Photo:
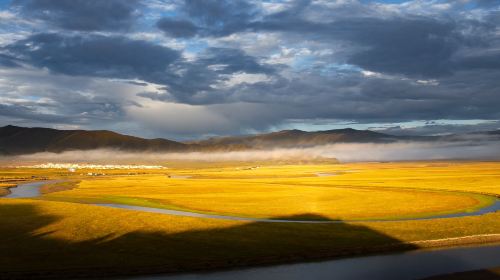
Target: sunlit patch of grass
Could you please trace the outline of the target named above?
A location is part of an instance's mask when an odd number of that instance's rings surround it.
[[[46,194],[50,193],[63,191],[68,190],[70,190],[77,187],[80,182],[79,180],[69,180],[65,181],[61,181],[47,184],[43,185],[40,189],[41,194]]]
[[[284,215],[291,216],[306,212],[332,218],[338,218],[350,220],[362,219],[392,219],[415,218],[463,212],[471,212],[494,203],[494,199],[479,193],[496,193],[488,187],[480,185],[466,189],[458,184],[462,179],[465,183],[471,175],[461,172],[466,169],[475,171],[474,178],[481,180],[482,176],[492,181],[500,178],[496,172],[499,168],[499,164],[490,163],[436,166],[419,163],[384,164],[314,165],[238,166],[197,169],[170,169],[169,174],[192,177],[170,178],[166,175],[148,175],[129,177],[113,177],[96,180],[83,180],[78,189],[47,195],[48,199],[63,200],[65,196],[78,200],[92,199],[112,203],[120,203],[214,214],[262,218],[272,218]],[[452,180],[457,185],[441,184],[443,180]],[[317,176],[317,173],[335,174],[327,177]],[[436,173],[435,168],[445,171]]]

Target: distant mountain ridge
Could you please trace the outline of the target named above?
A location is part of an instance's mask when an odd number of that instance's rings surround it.
[[[111,131],[101,130],[94,131],[78,130],[61,130],[46,128],[28,128],[9,125],[4,127],[0,127],[0,154],[26,154],[40,152],[54,152],[56,153],[71,150],[88,150],[105,148],[132,151],[179,151],[186,150],[188,145],[179,142],[163,139],[145,139],[133,136],[119,134]]]
[[[256,135],[217,137],[198,141],[192,141],[184,143],[161,138],[153,139],[146,139],[105,130],[60,130],[48,128],[31,128],[8,125],[0,128],[0,154],[7,155],[15,155],[42,152],[52,152],[57,153],[74,150],[112,149],[135,152],[178,152],[201,151],[230,151],[279,148],[301,148],[340,143],[390,143],[400,141],[459,141],[468,136],[481,134],[500,141],[500,130],[473,133],[461,135],[437,136],[398,136],[367,130],[356,130],[351,128],[309,132],[300,130],[286,130]]]
[[[300,147],[300,148],[337,143],[384,143],[396,141],[400,139],[399,137],[387,134],[366,130],[357,130],[350,128],[343,129],[309,132],[298,130],[286,130],[262,134],[243,136],[234,136],[210,138],[211,139],[191,142],[202,147],[218,147],[222,149],[232,150],[237,149],[247,149],[280,148],[289,148]]]

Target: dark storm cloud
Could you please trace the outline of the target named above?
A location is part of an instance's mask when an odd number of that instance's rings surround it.
[[[0,121],[6,124],[13,123],[24,126],[37,124],[50,125],[92,125],[97,123],[101,125],[108,123],[116,123],[125,117],[124,107],[136,105],[123,96],[114,96],[110,94],[121,89],[109,82],[107,87],[103,87],[99,90],[95,89],[96,84],[88,78],[78,78],[58,75],[52,79],[46,79],[53,76],[47,73],[41,75],[33,73],[28,76],[19,75],[20,68],[7,73],[3,78],[14,81],[22,86],[17,91],[13,91],[0,82]]]
[[[349,42],[362,49],[347,56],[346,62],[370,71],[414,77],[431,77],[435,78],[452,75],[457,69],[470,69],[467,67],[490,68],[500,69],[497,64],[489,62],[491,55],[479,55],[466,58],[460,57],[457,53],[461,48],[474,47],[485,47],[492,44],[491,39],[495,37],[495,26],[491,24],[465,20],[461,22],[449,19],[435,19],[419,16],[408,17],[394,17],[386,19],[376,18],[355,18],[339,20],[329,24],[329,28],[324,28],[325,37],[335,40],[340,40]]]
[[[163,31],[167,36],[178,37],[186,37],[186,38],[194,36],[198,32],[198,27],[191,22],[187,20],[177,20],[166,18],[162,18],[156,23],[157,27]]]
[[[163,81],[166,68],[181,56],[177,51],[144,41],[133,40],[122,37],[110,37],[97,35],[83,36],[72,36],[68,37],[52,33],[50,34],[36,34],[7,46],[5,49],[10,53],[37,67],[46,68],[53,72],[69,75],[73,75],[121,78],[138,78],[150,81]]]
[[[52,123],[65,122],[72,121],[63,116],[55,114],[49,114],[38,112],[36,107],[20,105],[16,104],[0,104],[0,116],[10,117],[11,118],[15,118],[39,122]]]
[[[186,1],[183,8],[188,14],[189,29],[177,28],[172,24],[162,29],[171,36],[190,37],[195,35],[220,37],[244,31],[263,32],[280,32],[295,36],[300,40],[308,39],[314,41],[329,43],[340,41],[348,42],[359,49],[345,57],[345,62],[359,66],[370,71],[425,77],[438,77],[451,74],[457,66],[452,57],[461,46],[488,44],[490,32],[494,32],[495,25],[465,19],[458,21],[448,18],[435,18],[428,16],[392,16],[388,17],[362,16],[348,16],[348,12],[354,14],[366,13],[365,7],[353,4],[331,10],[332,16],[323,21],[312,21],[305,17],[306,12],[319,9],[309,0],[294,1],[288,9],[268,15],[261,15],[251,3],[243,1]],[[159,21],[171,22],[176,22],[171,18],[164,18]],[[197,28],[194,23],[201,24]]]
[[[0,66],[5,67],[19,67],[19,64],[15,62],[15,58],[12,57],[8,55],[2,54],[0,52]]]
[[[259,62],[257,58],[245,54],[242,50],[227,48],[208,48],[200,54],[196,61],[180,63],[175,66],[182,72],[173,79],[169,80],[165,88],[172,95],[160,95],[150,92],[138,94],[141,96],[150,98],[154,100],[160,100],[171,101],[173,96],[175,100],[186,103],[195,104],[208,104],[230,102],[229,98],[231,93],[226,90],[213,88],[213,85],[230,79],[232,73],[243,73],[274,75],[276,71],[275,67]],[[239,100],[232,100],[237,102]]]
[[[469,56],[461,59],[458,66],[463,69],[500,69],[500,51],[492,51],[490,52],[486,52],[479,54]]]
[[[202,1],[192,0],[185,0],[181,9],[187,16],[189,20],[184,19],[164,18],[160,19],[157,23],[157,27],[159,28],[169,36],[176,37],[191,37],[195,35],[206,36],[225,36],[248,29],[251,22],[258,13],[257,8],[249,2],[241,0],[206,0]]]
[[[83,76],[134,79],[138,79],[162,85],[168,90],[170,94],[157,97],[150,94],[140,95],[158,100],[175,100],[189,103],[208,104],[223,101],[223,97],[216,94],[213,85],[229,79],[231,74],[239,72],[273,74],[276,70],[271,66],[260,63],[257,58],[245,54],[242,50],[227,48],[207,48],[196,61],[187,62],[182,59],[179,52],[168,48],[144,41],[128,39],[124,37],[95,35],[79,36],[64,36],[52,33],[48,34],[43,33],[34,35],[6,46],[4,50],[18,59],[37,67],[48,69],[52,72],[75,76]]]
[[[155,108],[159,112],[145,118],[151,123],[165,113],[157,108],[169,108],[174,103],[180,107],[175,110],[193,110],[195,117],[188,119],[192,124],[209,119],[219,124],[211,130],[220,132],[237,131],[240,126],[263,131],[291,119],[307,120],[322,119],[364,123],[446,119],[464,120],[471,119],[500,120],[500,78],[500,46],[498,1],[440,2],[413,1],[404,5],[385,6],[374,1],[242,1],[191,0],[170,2],[108,1],[19,1],[14,2],[21,10],[11,12],[31,22],[49,22],[12,38],[0,37],[0,66],[3,71],[38,71],[31,68],[49,70],[45,77],[49,81],[68,74],[73,79],[83,76],[89,80],[117,80],[127,86],[128,103],[119,101],[118,97],[107,99],[103,95],[121,96],[122,92],[100,94],[102,99],[88,100],[80,96],[78,87],[66,92],[68,85],[64,84],[50,98],[78,96],[70,101],[59,102],[53,113],[69,116],[73,113],[97,120],[125,118],[127,105],[144,108],[140,114],[147,115],[147,108]],[[145,14],[134,32],[118,35],[108,32],[130,28],[139,13]],[[5,88],[11,92],[18,90],[4,79]],[[86,88],[87,92],[98,92],[103,88]],[[13,114],[13,109],[2,108],[5,114]],[[170,131],[163,123],[152,125]],[[30,92],[27,99],[43,95]],[[183,120],[192,113],[179,113]],[[69,33],[52,33],[62,28]],[[22,113],[38,105],[29,105]],[[162,9],[151,11],[160,4]],[[264,109],[269,114],[262,118]],[[190,133],[183,127],[182,133]]]
[[[273,83],[258,83],[251,85],[241,85],[231,89],[231,94],[224,95],[231,100],[240,100],[248,102],[258,102],[270,104],[279,104],[290,107],[286,117],[291,119],[295,118],[310,119],[336,119],[351,120],[362,123],[444,119],[500,119],[498,91],[500,93],[500,82],[496,77],[500,75],[500,71],[485,71],[462,72],[450,77],[441,79],[439,84],[426,84],[404,79],[370,78],[363,78],[356,74],[347,75],[336,79],[332,79],[311,74],[288,80],[281,79]]]
[[[455,32],[455,24],[451,22],[441,22],[430,19],[407,19],[398,18],[389,20],[379,19],[364,19],[344,21],[333,24],[332,36],[353,42],[369,49],[356,53],[347,60],[349,63],[357,65],[365,69],[378,72],[395,74],[418,75],[435,77],[450,73],[450,58],[457,49],[461,39]]]
[[[55,1],[51,0],[16,0],[13,5],[20,6],[23,14],[27,17],[40,19],[50,24],[64,29],[88,31],[99,30],[121,30],[128,29],[133,23],[137,16],[137,10],[139,7],[139,0],[59,0]]]
[[[204,65],[225,65],[215,70],[219,73],[226,74],[230,74],[235,72],[258,73],[262,73],[271,74],[276,70],[268,65],[264,65],[259,63],[256,58],[246,54],[243,50],[228,48],[208,48],[201,56],[201,57],[198,61],[199,64]]]
[[[198,24],[204,28],[199,31],[208,32],[205,34],[227,35],[239,31],[254,18],[258,11],[256,7],[247,1],[241,0],[206,0],[202,1],[194,0],[186,0],[182,9],[188,15]]]

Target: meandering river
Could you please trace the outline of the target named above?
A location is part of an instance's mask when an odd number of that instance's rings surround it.
[[[146,212],[180,216],[203,218],[258,222],[281,223],[335,223],[358,222],[379,222],[424,220],[472,216],[477,216],[500,211],[500,199],[495,198],[495,202],[491,205],[472,212],[462,212],[450,214],[437,215],[425,217],[415,218],[377,219],[353,220],[296,220],[274,219],[257,218],[223,215],[211,214],[158,208],[121,204],[108,203],[94,204],[98,206]],[[41,196],[40,187],[45,184],[55,182],[57,181],[38,181],[40,182],[35,182],[20,184],[16,187],[9,189],[11,193],[3,197],[10,198],[31,198]]]
[[[19,184],[15,187],[13,187],[9,188],[10,193],[3,197],[6,198],[30,198],[37,197],[41,195],[40,188],[42,186],[49,183],[58,182],[55,180],[51,180],[53,181],[42,181],[34,182]]]

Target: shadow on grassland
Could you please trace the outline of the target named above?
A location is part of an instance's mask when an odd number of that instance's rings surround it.
[[[234,227],[169,234],[162,232],[135,231],[119,236],[111,234],[82,242],[73,242],[55,237],[58,232],[43,232],[43,228],[59,221],[61,217],[43,214],[35,206],[25,203],[0,205],[0,279],[5,278],[49,278],[90,277],[177,272],[290,262],[296,262],[379,252],[391,250],[411,250],[417,247],[412,245],[405,245],[396,239],[361,225],[343,224],[247,223]],[[282,219],[302,219],[325,220],[328,218],[310,214],[279,218]],[[88,231],[89,224],[76,224],[70,229],[76,236],[81,231]]]

